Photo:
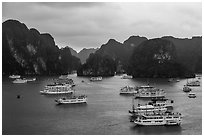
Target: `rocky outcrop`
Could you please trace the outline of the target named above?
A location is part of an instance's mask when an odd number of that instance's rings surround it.
[[[128,73],[132,75],[133,75],[133,77],[177,77],[193,76],[193,73],[192,73],[186,68],[179,63],[177,61],[177,55],[176,48],[173,42],[172,42],[168,40],[157,38],[158,39],[153,39],[146,41],[142,43],[137,47],[134,50],[129,62]]]
[[[3,74],[29,74],[48,75],[61,74],[72,70],[73,69],[77,69],[80,63],[79,60],[71,55],[70,51],[66,51],[67,56],[63,56],[62,54],[64,50],[59,49],[55,44],[54,38],[49,34],[41,34],[35,29],[28,29],[26,25],[16,20],[8,20],[2,23],[2,56]]]

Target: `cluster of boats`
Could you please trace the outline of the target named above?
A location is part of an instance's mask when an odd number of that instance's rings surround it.
[[[36,78],[21,78],[21,76],[19,75],[10,75],[9,78],[14,79],[16,79],[12,82],[15,83],[20,84],[21,83],[25,83],[29,82],[36,81]]]
[[[131,94],[133,98],[132,99],[133,101],[132,110],[128,110],[131,115],[131,121],[135,123],[137,125],[144,125],[142,126],[151,125],[155,125],[153,126],[162,125],[180,125],[181,123],[182,118],[181,113],[169,111],[168,107],[169,108],[173,108],[173,105],[174,101],[170,99],[165,98],[166,93],[165,92],[163,89],[159,89],[152,86],[146,85],[148,86],[137,86],[139,87],[126,86],[122,88],[121,87],[120,94]],[[139,101],[139,98],[149,98],[152,100],[147,103],[148,104],[142,105],[138,103],[135,107],[134,103],[135,99],[138,99]]]
[[[76,96],[75,94],[75,90],[73,88],[75,85],[72,79],[67,78],[69,77],[64,76],[60,76],[58,80],[57,78],[54,82],[54,83],[46,85],[44,89],[40,91],[41,94],[50,95],[68,95],[54,100],[58,104],[74,104],[87,103],[87,97],[86,95],[82,95]]]
[[[195,98],[196,96],[196,94],[192,92],[191,93],[192,89],[193,88],[189,88],[191,87],[200,86],[200,81],[198,80],[188,82],[188,79],[187,82],[184,86],[183,89],[184,92],[190,92],[188,95],[189,98]]]

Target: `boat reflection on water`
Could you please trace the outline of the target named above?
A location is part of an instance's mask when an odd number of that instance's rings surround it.
[[[165,135],[163,134],[170,135],[174,135],[174,134],[178,135],[182,133],[182,126],[133,126],[130,128],[132,133],[133,131],[136,134],[144,135],[142,134],[149,135],[158,135],[160,134],[163,135],[161,134]]]

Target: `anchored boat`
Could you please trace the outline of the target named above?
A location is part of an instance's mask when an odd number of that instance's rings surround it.
[[[147,126],[151,126],[168,125],[180,125],[181,123],[182,118],[181,113],[166,112],[164,113],[160,113],[146,114],[140,115],[135,119],[134,123],[137,125]]]
[[[23,83],[27,83],[27,80],[25,79],[17,79],[12,82],[14,83],[20,84]]]
[[[87,103],[87,96],[83,95],[78,96],[66,97],[65,97],[58,99],[57,99],[54,101],[58,104],[76,104]]]
[[[189,86],[185,85],[184,84],[183,91],[186,92],[190,92],[192,90]]]
[[[151,86],[147,85],[149,86],[142,86],[138,87],[137,93],[133,95],[135,95],[135,98],[156,98],[165,97],[166,94],[164,90],[162,89],[158,89],[152,86]]]
[[[120,94],[133,94],[137,92],[135,87],[130,86],[126,86],[120,89]]]
[[[92,77],[91,76],[90,81],[102,81],[102,77]]]
[[[9,78],[16,79],[16,78],[20,78],[22,76],[18,75],[10,75]]]
[[[73,93],[73,91],[70,85],[62,84],[58,84],[54,83],[56,84],[52,84],[45,86],[45,89],[39,92],[42,94],[51,94],[49,95],[58,94],[68,94]]]

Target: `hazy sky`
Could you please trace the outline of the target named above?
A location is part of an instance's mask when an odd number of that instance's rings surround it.
[[[184,2],[178,3],[126,3],[119,3],[93,3],[89,2],[85,3],[75,3],[71,2],[55,3],[24,3],[20,2],[16,3],[8,2],[10,3],[3,2],[2,7],[2,20],[4,21],[8,19],[16,19],[26,24],[28,28],[36,28],[41,33],[49,33],[54,37],[56,44],[60,47],[69,46],[78,51],[85,47],[87,48],[92,47],[99,47],[107,42],[111,38],[113,38],[120,42],[122,42],[132,35],[138,35],[150,38],[160,37],[166,35],[170,35],[176,37],[190,37],[198,35],[202,35],[202,3],[188,3]]]

